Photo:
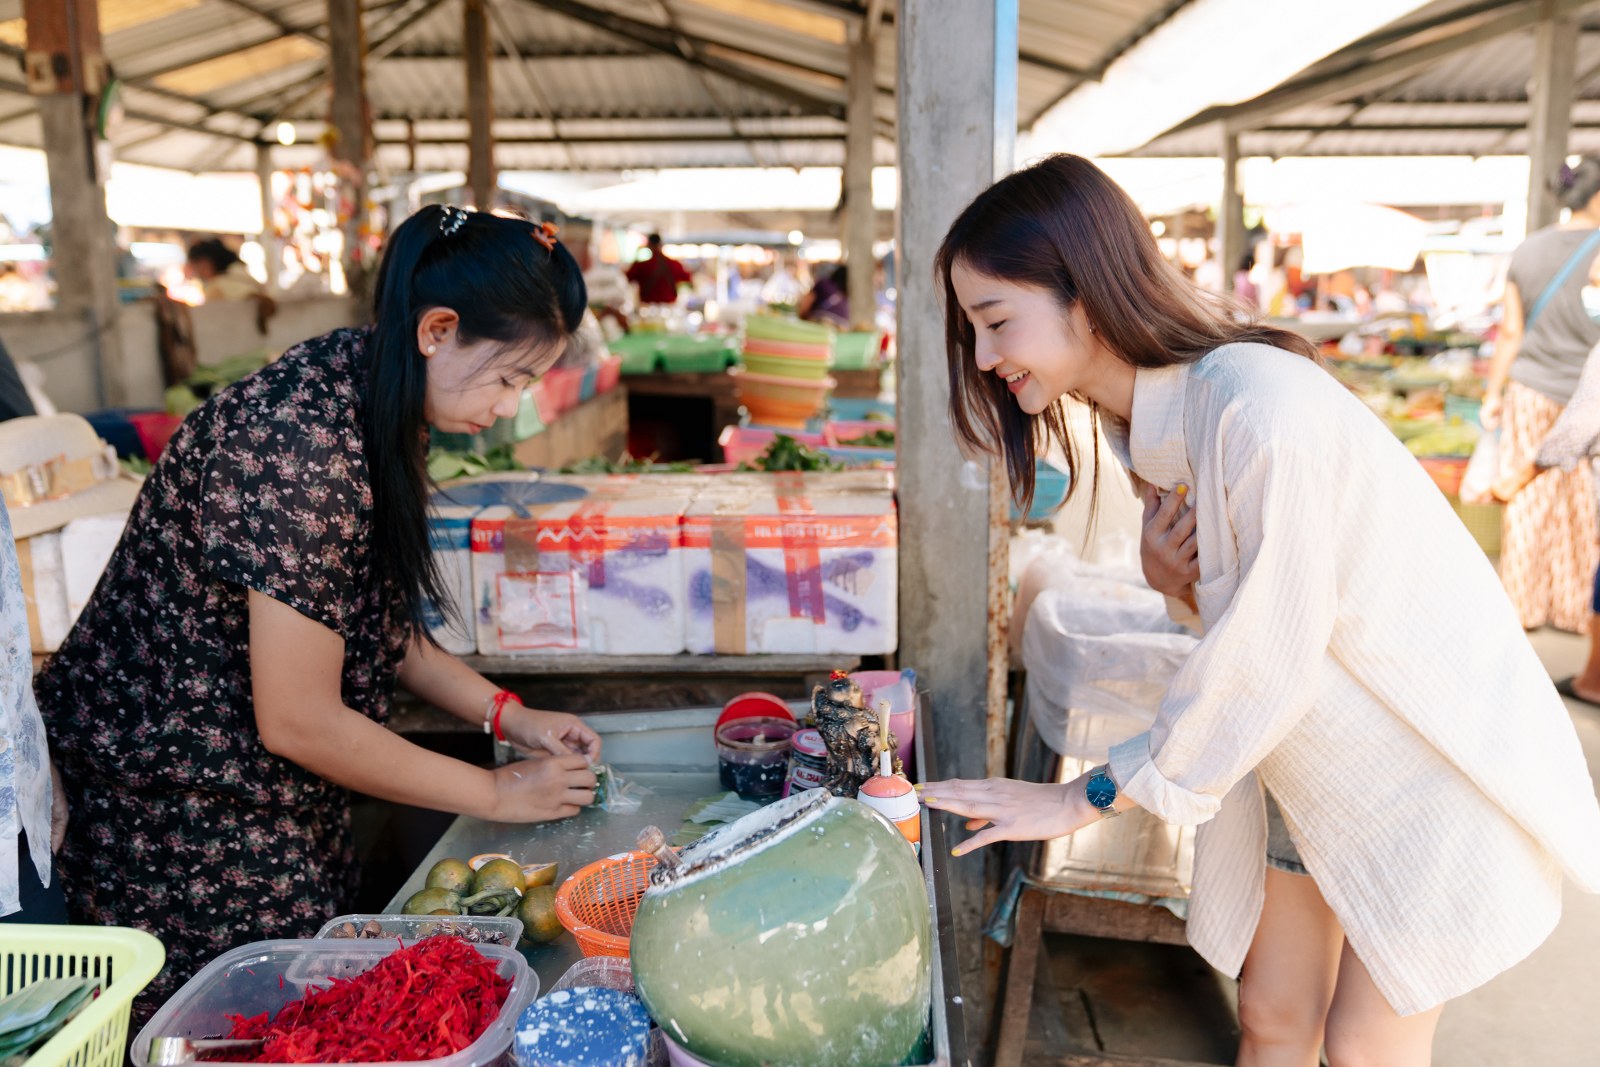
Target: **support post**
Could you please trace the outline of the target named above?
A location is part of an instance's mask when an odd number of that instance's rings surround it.
[[[1527,220],[1527,232],[1532,232],[1558,222],[1560,207],[1550,183],[1567,155],[1580,29],[1577,15],[1555,15],[1549,0],[1542,5],[1545,12],[1535,31],[1535,52],[1528,137],[1530,168]]]
[[[362,240],[365,232],[370,130],[365,85],[365,43],[360,0],[327,0],[332,94],[330,116],[336,139],[332,152],[339,163],[345,201],[350,205],[350,216],[343,221],[344,247],[342,266],[350,293],[365,296],[368,266]]]
[[[57,284],[58,307],[81,316],[97,383],[97,398],[103,406],[123,406],[127,397],[122,348],[117,328],[120,306],[116,273],[117,253],[105,198],[106,160],[100,157],[101,142],[97,128],[98,102],[107,82],[96,0],[25,0],[22,8],[26,27],[25,67],[28,87],[38,107],[52,202],[52,268]]]
[[[931,264],[947,229],[968,202],[1013,166],[1017,100],[1018,0],[949,5],[938,0],[902,0],[898,10],[898,347],[900,660],[924,678],[938,725],[938,765],[948,777],[977,778],[1004,773],[1007,729],[1005,687],[1009,614],[1006,573],[1009,490],[1002,466],[987,457],[966,457],[958,450],[949,414],[942,294],[935,287]],[[998,883],[999,849],[951,861],[949,884],[967,1033],[975,1042],[986,1033],[998,959],[988,960],[981,931],[991,888]]]
[[[468,180],[474,205],[480,210],[488,210],[493,207],[497,178],[494,164],[491,68],[491,44],[485,0],[465,0],[463,44],[466,68],[466,113],[468,120]]]
[[[847,127],[844,169],[846,261],[849,268],[848,299],[854,328],[861,330],[871,329],[875,318],[874,258],[873,253],[876,217],[872,194],[872,173],[874,160],[876,47],[873,38],[867,35],[864,28],[848,44],[848,75]]]
[[[1235,272],[1243,254],[1245,241],[1243,217],[1243,198],[1239,183],[1239,132],[1225,122],[1222,126],[1222,191],[1217,220],[1218,257],[1224,293],[1233,293]]]
[[[282,247],[276,231],[272,176],[273,176],[272,145],[262,140],[256,144],[256,170],[258,181],[262,214],[262,227],[258,240],[263,252],[266,274],[265,286],[268,295],[276,295],[282,267]]]

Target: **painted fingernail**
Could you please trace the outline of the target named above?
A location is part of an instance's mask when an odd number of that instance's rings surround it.
[[[962,854],[962,850],[958,847],[952,849],[950,854],[954,857],[960,857]]]
[[[1176,487],[1176,491],[1179,496],[1185,496],[1189,490],[1187,485],[1180,484]]]

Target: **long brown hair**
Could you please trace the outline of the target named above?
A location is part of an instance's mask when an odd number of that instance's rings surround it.
[[[976,273],[1053,292],[1063,312],[1079,301],[1102,342],[1116,356],[1136,368],[1192,363],[1225,343],[1262,342],[1317,360],[1317,348],[1299,335],[1256,322],[1243,306],[1200,289],[1162,256],[1147,223],[1129,195],[1092,163],[1078,155],[1056,154],[1001,179],[974,199],[951,225],[934,263],[944,297],[951,415],[960,442],[975,450],[1004,457],[1014,499],[1025,511],[1033,499],[1036,455],[1052,438],[1062,446],[1071,476],[1069,493],[1076,490],[1082,461],[1068,429],[1061,400],[1036,417],[1020,410],[997,375],[978,370],[974,357],[975,331],[956,297],[950,272],[958,261]],[[1074,393],[1071,397],[1090,406],[1091,431],[1098,432],[1100,411],[1087,397]],[[1091,442],[1092,494],[1098,493],[1098,446]]]

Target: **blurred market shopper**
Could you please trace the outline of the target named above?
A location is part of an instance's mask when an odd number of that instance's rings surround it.
[[[169,965],[139,1003],[144,1015],[217,953],[257,938],[309,936],[323,920],[349,908],[356,885],[348,792],[510,823],[569,817],[592,801],[600,739],[573,715],[528,709],[430,642],[422,619],[427,603],[446,603],[426,528],[428,428],[471,434],[516,411],[523,387],[557,359],[586,307],[578,265],[547,227],[456,208],[427,207],[393,233],[376,280],[373,324],[307,341],[261,371],[215,395],[185,420],[147,481],[95,595],[36,685],[74,815],[60,863],[74,921],[142,927],[164,940]],[[420,748],[383,727],[397,682],[415,696],[544,757],[490,771]]]
[[[850,306],[848,296],[848,266],[843,264],[837,264],[826,273],[820,273],[812,287],[802,298],[796,310],[799,317],[806,320],[824,323],[840,329],[848,329],[851,324]]]
[[[1585,312],[1580,294],[1600,246],[1600,157],[1584,157],[1575,168],[1564,166],[1554,182],[1560,202],[1572,210],[1568,222],[1532,233],[1512,254],[1506,282],[1502,317],[1480,418],[1486,430],[1500,429],[1500,469],[1509,474],[1529,464],[1574,391],[1588,353],[1600,339],[1600,327]],[[1502,581],[1526,629],[1548,624],[1569,632],[1584,633],[1590,618],[1591,584],[1600,556],[1595,536],[1596,490],[1592,471],[1587,464],[1541,474],[1514,496],[1505,507],[1500,565]]]
[[[1535,478],[1548,471],[1569,472],[1582,465],[1591,467],[1600,452],[1600,344],[1590,352],[1572,396],[1540,445],[1537,454],[1523,468],[1506,473],[1495,487],[1495,495],[1504,500],[1511,500]],[[1600,707],[1600,567],[1596,568],[1591,605],[1592,615],[1589,625],[1590,649],[1585,665],[1578,675],[1558,681],[1555,686],[1564,696]],[[1588,284],[1582,290],[1582,299],[1587,315],[1600,324],[1600,258],[1590,268]]]
[[[52,872],[52,853],[60,849],[67,822],[66,800],[54,784],[44,725],[32,690],[32,664],[28,617],[16,544],[7,507],[0,501],[0,922],[64,924],[68,918],[60,878]],[[0,440],[0,469],[14,469],[6,464],[6,441]]]
[[[250,273],[236,253],[219,239],[209,238],[195,242],[187,251],[187,271],[202,284],[202,291],[207,303],[246,300],[252,300],[256,303],[258,332],[267,333],[267,323],[276,310],[276,303],[266,292],[264,287]]]
[[[647,257],[629,266],[625,273],[628,280],[638,287],[640,303],[645,304],[676,304],[679,285],[691,282],[691,274],[680,262],[667,256],[662,249],[661,235],[652,233],[647,238]]]
[[[1069,438],[1063,398],[1086,405],[1135,481],[1167,499],[1148,518],[1145,542],[1163,559],[1146,570],[1168,596],[1193,595],[1204,635],[1168,690],[1151,730],[1111,748],[1110,762],[1063,786],[1006,780],[928,782],[926,803],[965,816],[974,835],[957,854],[998,841],[1054,839],[1137,804],[1173,824],[1199,825],[1187,932],[1193,946],[1220,970],[1240,976],[1241,1064],[1315,1064],[1322,1045],[1331,1064],[1426,1065],[1441,1006],[1520,961],[1547,937],[1560,915],[1563,874],[1588,891],[1600,891],[1600,809],[1574,728],[1483,553],[1404,447],[1317,362],[1305,339],[1242,319],[1237,308],[1204,295],[1164,260],[1133,201],[1088,160],[1057,155],[999,181],[966,208],[947,233],[937,263],[945,294],[952,421],[966,446],[1003,457],[1015,496],[1028,506],[1037,451],[1053,440],[1064,450],[1077,484],[1096,485],[1095,463]],[[1194,507],[1194,558],[1189,560],[1176,495]]]

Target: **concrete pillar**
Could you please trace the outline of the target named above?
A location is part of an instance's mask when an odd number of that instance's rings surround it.
[[[343,226],[345,247],[342,263],[348,288],[352,294],[365,295],[368,271],[375,270],[376,262],[369,263],[361,238],[365,229],[370,135],[369,112],[365,89],[365,43],[360,0],[327,0],[332,94],[330,117],[336,136],[333,155],[342,163],[341,172],[345,200],[353,207]]]
[[[274,219],[275,209],[272,182],[273,168],[271,144],[262,140],[256,144],[256,166],[262,214],[262,228],[258,240],[262,248],[266,267],[266,289],[269,295],[277,295],[279,276],[282,269],[282,246],[276,232]]]
[[[874,38],[863,31],[848,44],[848,75],[847,132],[844,170],[845,212],[845,258],[850,274],[847,294],[854,328],[871,329],[875,316],[874,259],[873,254],[876,214],[872,198],[872,173],[874,152],[876,51]]]
[[[118,254],[106,206],[104,183],[109,155],[102,159],[96,122],[99,98],[107,82],[95,0],[24,0],[23,11],[26,27],[25,67],[28,87],[37,104],[52,200],[52,267],[57,286],[57,307],[82,316],[85,340],[97,377],[97,398],[103,406],[123,406],[127,396],[122,347],[117,327],[120,305],[116,272]]]
[[[1222,138],[1222,192],[1217,219],[1218,256],[1224,293],[1231,293],[1235,291],[1234,278],[1237,267],[1243,255],[1246,237],[1243,219],[1243,196],[1239,183],[1239,133],[1224,124]]]
[[[979,778],[1004,773],[1006,751],[1007,573],[1009,487],[1001,464],[960,454],[950,420],[942,294],[936,290],[931,264],[944,234],[966,203],[1013,166],[1016,115],[1018,0],[953,4],[934,0],[902,0],[898,8],[898,170],[900,186],[897,231],[899,564],[900,662],[916,669],[931,695],[940,770],[945,777]],[[947,861],[969,1049],[982,1044],[993,990],[981,931],[988,887],[998,886],[1000,850]],[[953,841],[967,836],[957,820],[949,821]]]
[[[1558,222],[1560,206],[1549,184],[1567,156],[1580,26],[1577,15],[1553,16],[1553,4],[1545,2],[1546,14],[1536,29],[1529,129],[1530,180],[1528,198],[1527,233]]]
[[[466,70],[466,113],[468,120],[468,181],[474,204],[480,211],[493,208],[497,177],[494,164],[492,83],[491,78],[491,43],[485,0],[465,0],[463,45]]]

